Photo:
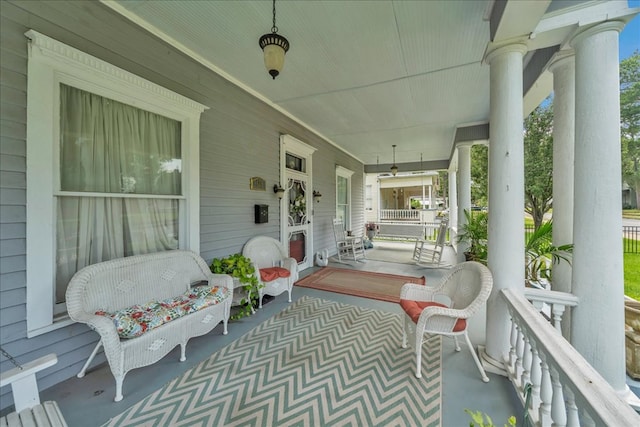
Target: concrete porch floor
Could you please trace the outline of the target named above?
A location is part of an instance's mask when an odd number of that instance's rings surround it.
[[[252,316],[229,323],[229,334],[223,337],[221,325],[207,335],[190,340],[187,349],[187,361],[179,363],[179,348],[175,349],[154,365],[130,371],[125,378],[123,391],[125,397],[119,402],[114,402],[115,382],[106,363],[90,369],[84,378],[72,378],[41,392],[41,400],[56,400],[70,427],[88,427],[101,425],[165,384],[287,307],[286,293],[275,298]],[[514,415],[518,418],[518,425],[522,424],[522,407],[509,382],[506,378],[489,373],[490,383],[483,383],[468,351],[464,348],[457,354],[450,339],[443,339],[442,426],[449,427],[469,425],[469,418],[464,409],[479,410],[489,414],[497,425],[503,425],[509,416]],[[409,254],[406,263],[378,261],[353,262],[337,263],[330,260],[330,266],[388,273],[427,277],[427,283],[435,283],[447,270],[423,268],[409,263],[413,244],[394,242],[374,242],[374,248],[366,251],[373,257],[377,250],[394,250],[402,257],[403,251]],[[294,300],[306,295],[389,312],[400,313],[398,304],[303,288],[294,287],[293,294]],[[320,267],[312,267],[301,272],[302,278]],[[444,256],[453,260],[455,255],[450,247]],[[397,338],[400,347],[401,337]]]

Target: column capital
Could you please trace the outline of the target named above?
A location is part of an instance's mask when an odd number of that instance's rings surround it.
[[[578,32],[574,35],[570,41],[570,45],[574,47],[586,38],[602,32],[611,31],[621,32],[625,25],[624,21],[608,21],[593,26],[586,29]]]
[[[484,62],[490,64],[495,58],[500,57],[506,54],[515,52],[524,55],[528,50],[527,45],[522,42],[516,42],[511,44],[496,46],[492,46],[487,49],[487,52],[484,57]]]
[[[475,142],[471,141],[460,141],[462,142],[457,142],[455,145],[456,149],[463,148],[469,148],[473,146]]]
[[[548,68],[549,72],[555,73],[558,69],[574,63],[575,57],[575,53],[573,49],[563,50],[558,52],[554,55],[549,63]]]

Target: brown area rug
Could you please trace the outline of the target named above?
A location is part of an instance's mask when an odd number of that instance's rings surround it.
[[[392,302],[400,302],[400,290],[403,284],[409,282],[414,283],[425,284],[425,278],[363,271],[329,267],[324,268],[302,279],[295,283],[296,286],[306,287],[321,290],[374,299]]]

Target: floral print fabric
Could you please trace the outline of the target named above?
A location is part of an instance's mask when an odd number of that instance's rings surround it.
[[[227,298],[230,293],[226,287],[212,286],[195,286],[180,296],[160,301],[151,301],[142,305],[136,305],[111,313],[100,309],[94,314],[112,318],[120,338],[131,338],[139,336],[170,321],[212,305],[216,305]]]

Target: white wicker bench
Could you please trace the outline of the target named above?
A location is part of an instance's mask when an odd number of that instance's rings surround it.
[[[50,354],[30,362],[21,367],[17,367],[2,373],[0,377],[0,387],[11,385],[15,411],[0,419],[0,427],[20,427],[24,426],[49,427],[66,427],[67,425],[57,403],[53,401],[40,402],[36,377],[36,373],[57,363],[57,358],[55,354]]]
[[[81,378],[102,345],[108,362],[116,381],[115,401],[121,401],[123,380],[129,370],[153,364],[180,344],[181,348],[180,362],[185,360],[186,344],[190,338],[206,334],[223,321],[223,334],[227,335],[227,325],[233,293],[233,282],[231,276],[222,274],[213,274],[203,259],[193,252],[177,250],[122,258],[95,264],[84,268],[74,275],[68,286],[66,297],[67,309],[71,319],[88,325],[100,335],[100,340],[77,376]],[[220,302],[179,317],[152,329],[145,330],[141,335],[131,338],[122,338],[112,318],[97,313],[113,313],[153,301],[163,301],[180,296],[191,291],[191,285],[204,282],[220,289],[217,296],[224,295]]]

